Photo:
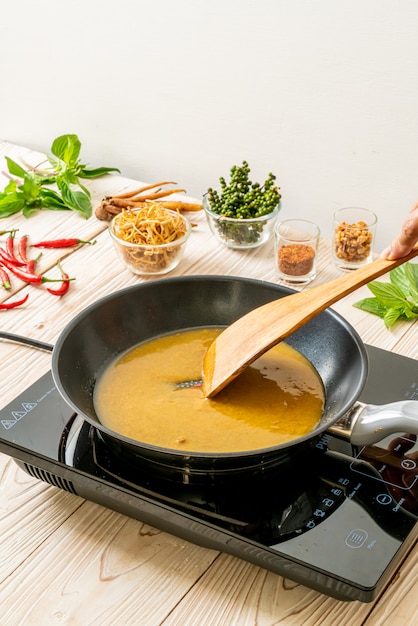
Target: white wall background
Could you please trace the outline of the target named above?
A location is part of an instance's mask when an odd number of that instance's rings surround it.
[[[379,216],[378,250],[388,244],[418,194],[418,1],[412,0],[74,0],[66,3],[49,0],[3,2],[0,26],[0,138],[46,152],[57,135],[69,132],[77,133],[82,143],[82,158],[88,164],[118,166],[125,176],[151,182],[163,179],[176,180],[197,198],[244,158],[250,163],[254,179],[262,180],[270,170],[276,174],[283,193],[282,218],[296,216],[317,220],[324,234],[329,236],[332,212],[342,206],[364,206],[373,209]]]

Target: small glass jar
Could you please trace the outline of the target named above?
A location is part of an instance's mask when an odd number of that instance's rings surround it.
[[[319,227],[314,223],[310,221],[301,219],[288,219],[277,224],[275,230],[275,261],[277,274],[280,282],[290,285],[303,285],[312,281],[316,275],[316,267],[317,251],[320,233]]]
[[[373,247],[376,235],[377,217],[371,210],[358,207],[348,207],[337,210],[334,214],[334,222],[332,248],[332,257],[337,267],[343,271],[350,271],[369,263],[373,260]]]

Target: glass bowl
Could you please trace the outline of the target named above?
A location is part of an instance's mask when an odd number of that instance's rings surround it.
[[[220,243],[230,248],[239,249],[248,249],[258,247],[266,243],[270,238],[273,233],[276,219],[281,207],[280,201],[271,213],[255,218],[235,218],[225,217],[211,210],[208,194],[204,194],[202,202],[208,224],[212,233]]]
[[[177,267],[183,256],[185,251],[187,241],[192,229],[191,225],[188,219],[179,213],[164,208],[165,213],[171,214],[172,217],[181,218],[183,235],[170,242],[152,245],[133,243],[126,241],[118,236],[119,222],[121,218],[121,214],[116,215],[109,224],[109,232],[117,253],[120,259],[131,272],[137,275],[159,275],[169,273]]]

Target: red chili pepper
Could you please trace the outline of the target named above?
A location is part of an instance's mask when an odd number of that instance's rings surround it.
[[[60,264],[58,262],[58,266],[61,272],[62,281],[63,281],[61,285],[58,289],[47,288],[47,291],[51,294],[55,296],[63,296],[69,290],[70,284],[70,279],[68,274],[64,272]]]
[[[6,245],[8,254],[12,259],[14,256],[14,239],[15,233],[14,231],[10,231],[9,235],[6,241]]]
[[[35,274],[35,269],[36,265],[41,257],[42,256],[42,252],[40,252],[37,257],[33,259],[29,259],[26,264],[26,268],[25,268],[28,273]]]
[[[0,310],[12,309],[13,308],[20,306],[26,302],[30,294],[26,294],[26,296],[20,300],[18,301],[10,302],[0,303]]]
[[[28,237],[26,234],[19,239],[18,246],[18,252],[21,260],[26,264],[28,263],[27,253]]]
[[[5,270],[4,268],[0,267],[0,279],[2,287],[8,290],[11,289],[11,284],[9,276]]]
[[[26,271],[8,262],[3,259],[4,264],[15,276],[28,283],[39,284],[43,283],[43,279],[42,275],[38,275],[34,273]]]
[[[34,247],[41,248],[64,248],[73,247],[80,244],[93,244],[96,242],[87,241],[75,238],[67,238],[65,239],[59,239],[39,242],[31,245]]]
[[[3,263],[15,276],[28,283],[35,284],[41,284],[47,282],[59,282],[63,279],[52,279],[33,273],[25,271],[22,269],[3,259]],[[69,278],[68,280],[74,280]]]
[[[41,255],[41,253],[39,256],[34,259],[30,259],[26,264],[26,271],[29,273],[34,274],[35,272],[36,263],[37,263]]]
[[[15,232],[17,231],[10,231],[9,235],[6,242],[6,246],[8,255],[14,262],[20,263],[20,261],[16,258],[14,246],[15,242]]]
[[[12,257],[2,248],[0,248],[0,260],[6,262],[8,262],[16,266],[22,267],[26,264],[13,257]]]

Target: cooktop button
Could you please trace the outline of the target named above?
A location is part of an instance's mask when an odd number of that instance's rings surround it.
[[[414,460],[405,458],[405,459],[402,460],[401,465],[403,469],[407,470],[411,470],[415,469],[417,464],[416,463]]]
[[[384,505],[388,505],[392,503],[392,497],[389,495],[384,493],[376,496],[376,499],[379,504]]]
[[[354,529],[350,531],[345,540],[346,545],[351,548],[358,548],[362,547],[365,543],[368,537],[368,533],[362,529]]]

